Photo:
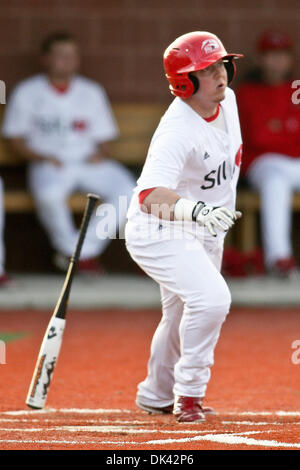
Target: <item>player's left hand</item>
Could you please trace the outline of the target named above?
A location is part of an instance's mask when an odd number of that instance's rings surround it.
[[[204,205],[198,213],[196,219],[199,224],[204,226],[208,229],[212,236],[216,237],[217,235],[216,229],[226,232],[233,226],[236,220],[242,216],[242,212],[229,209],[223,206],[219,207],[215,207]]]
[[[216,238],[217,234],[214,228],[218,228],[223,231],[226,232],[233,226],[236,220],[242,217],[242,213],[239,211],[235,211],[222,206],[213,209],[213,214],[212,220],[207,223],[206,226],[212,235]]]

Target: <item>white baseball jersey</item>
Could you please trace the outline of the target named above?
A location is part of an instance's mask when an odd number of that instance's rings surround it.
[[[230,209],[235,209],[236,192],[241,156],[242,141],[235,95],[231,89],[227,87],[225,97],[221,104],[227,132],[209,123],[180,98],[175,98],[162,118],[153,136],[149,149],[146,161],[134,192],[128,212],[129,225],[134,229],[134,225],[139,226],[138,231],[142,231],[149,224],[167,224],[171,222],[158,220],[155,216],[150,216],[142,212],[139,204],[138,195],[142,190],[155,187],[164,187],[173,191],[182,197],[194,201],[202,201],[213,206],[225,206]],[[184,223],[185,230],[189,230],[189,223]],[[225,237],[224,232],[219,231],[219,237]],[[192,227],[196,222],[190,222],[190,228],[194,232]],[[204,236],[210,236],[206,228]],[[176,221],[171,224],[182,224]]]
[[[115,139],[118,135],[118,129],[106,94],[102,86],[90,80],[80,76],[75,76],[66,92],[61,93],[50,83],[46,75],[40,74],[25,80],[16,86],[7,105],[2,132],[5,137],[24,137],[29,147],[34,151],[44,156],[54,156],[66,163],[73,163],[77,161],[85,161],[96,149],[97,144]]]

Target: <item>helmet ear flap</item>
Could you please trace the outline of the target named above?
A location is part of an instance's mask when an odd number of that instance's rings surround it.
[[[193,75],[191,74],[193,73],[189,73],[188,76],[193,85],[194,89],[193,94],[194,94],[198,91],[199,87],[199,80]]]
[[[186,75],[176,75],[175,77],[169,76],[167,74],[167,78],[170,84],[169,89],[170,87],[171,93],[175,96],[177,96],[186,99],[193,95],[194,90],[194,86],[192,81],[189,78],[186,73]]]
[[[228,84],[230,84],[234,78],[236,73],[236,67],[233,58],[228,58],[224,63],[227,73],[228,80]]]

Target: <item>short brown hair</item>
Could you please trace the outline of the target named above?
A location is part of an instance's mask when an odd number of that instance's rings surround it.
[[[58,32],[55,32],[47,36],[43,41],[41,45],[41,52],[42,54],[46,54],[50,52],[52,47],[55,43],[68,42],[72,42],[76,43],[78,41],[77,40],[74,35],[70,33],[62,31]]]

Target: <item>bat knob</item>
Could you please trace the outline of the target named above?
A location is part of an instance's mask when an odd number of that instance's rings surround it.
[[[100,199],[99,195],[97,195],[93,193],[89,193],[88,192],[87,197],[91,199],[100,200]]]

